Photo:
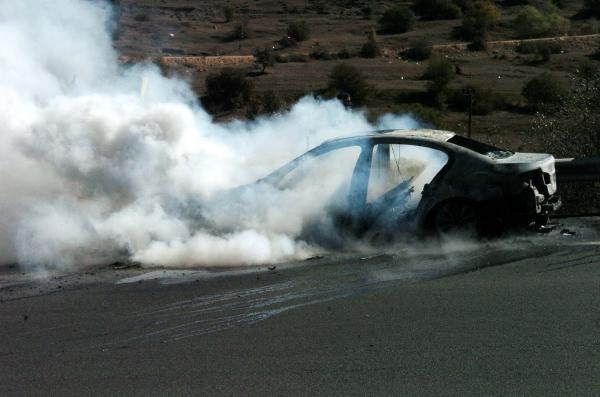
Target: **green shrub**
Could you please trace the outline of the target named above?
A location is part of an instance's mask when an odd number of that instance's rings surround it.
[[[372,29],[368,36],[367,42],[361,47],[360,53],[361,57],[368,58],[374,58],[380,55],[381,51],[376,38],[376,33]]]
[[[460,18],[462,14],[461,8],[451,0],[416,0],[413,7],[415,13],[421,16],[425,20],[434,20],[453,19]]]
[[[252,95],[253,91],[253,84],[247,79],[242,71],[233,69],[226,68],[217,73],[212,73],[208,75],[205,81],[206,93],[207,99],[211,104],[219,107],[224,110],[229,110],[239,108],[248,102]]]
[[[566,89],[563,83],[555,76],[548,72],[544,72],[530,80],[523,86],[522,94],[527,100],[529,105],[533,108],[539,109],[544,105],[549,106],[558,104],[565,95],[566,93]]]
[[[407,50],[403,51],[401,55],[408,59],[416,61],[423,61],[428,59],[431,57],[432,49],[431,45],[428,41],[424,39],[420,39],[412,43],[410,47]]]
[[[569,28],[569,21],[559,15],[556,7],[547,4],[544,10],[540,11],[537,7],[526,5],[517,16],[513,23],[513,27],[517,35],[522,38],[533,38],[548,35],[565,33]]]
[[[402,6],[396,6],[385,11],[379,21],[382,32],[393,34],[398,33],[404,33],[412,29],[415,21],[415,15],[408,7]]]
[[[287,36],[298,42],[306,41],[310,36],[310,28],[307,22],[303,20],[304,21],[295,21],[288,24],[287,29]]]
[[[342,63],[334,66],[329,76],[328,90],[335,92],[347,92],[351,96],[353,105],[360,106],[365,104],[371,88],[367,82],[366,78],[360,70],[350,65]]]

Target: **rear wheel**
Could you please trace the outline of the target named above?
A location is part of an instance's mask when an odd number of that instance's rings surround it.
[[[478,212],[474,204],[465,200],[452,200],[441,205],[435,213],[433,225],[437,234],[443,236],[453,234],[458,234],[474,236],[478,235],[479,221]]]

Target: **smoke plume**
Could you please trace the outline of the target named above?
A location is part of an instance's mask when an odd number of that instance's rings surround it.
[[[0,2],[0,129],[0,170],[2,186],[0,193],[0,261],[33,266],[71,268],[121,260],[134,260],[146,265],[182,266],[252,264],[306,257],[319,248],[305,242],[301,235],[303,223],[317,212],[315,192],[262,190],[238,193],[241,204],[219,199],[233,188],[256,180],[326,139],[381,128],[415,128],[412,118],[388,116],[371,126],[362,113],[346,110],[340,103],[305,97],[284,114],[249,122],[215,123],[199,104],[194,93],[184,81],[162,76],[157,67],[146,64],[127,66],[119,64],[111,40],[112,9],[103,1],[71,0],[24,0]],[[139,93],[144,81],[148,83],[143,96]]]

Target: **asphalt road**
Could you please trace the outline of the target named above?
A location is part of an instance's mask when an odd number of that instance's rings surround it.
[[[0,395],[314,395],[499,396],[600,395],[600,218],[562,219],[564,225],[547,234],[525,233],[490,242],[453,241],[442,244],[401,244],[365,252],[348,252],[296,263],[279,264],[276,268],[258,267],[221,271],[97,268],[74,274],[54,274],[41,278],[8,266],[0,270]],[[560,232],[567,227],[575,236]]]

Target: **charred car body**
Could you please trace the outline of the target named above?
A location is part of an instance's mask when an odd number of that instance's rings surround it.
[[[533,153],[515,153],[500,149],[444,131],[430,130],[400,130],[396,131],[380,131],[370,134],[327,141],[287,164],[256,183],[286,190],[304,184],[303,191],[309,186],[312,191],[307,199],[321,202],[328,207],[327,213],[332,214],[337,227],[361,236],[374,231],[385,231],[393,233],[404,230],[445,233],[457,230],[467,230],[483,234],[494,233],[511,224],[543,223],[549,214],[561,205],[556,190],[555,162],[552,155]]]

